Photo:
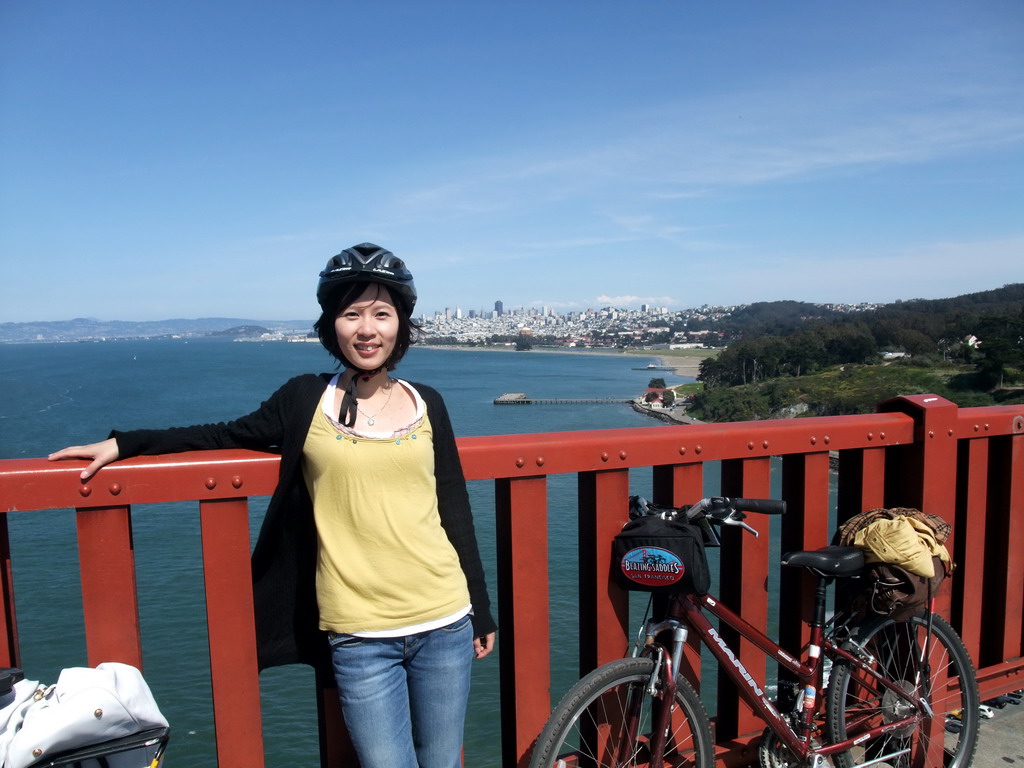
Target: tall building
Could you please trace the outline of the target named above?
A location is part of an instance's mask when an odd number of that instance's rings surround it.
[[[500,300],[496,301],[495,300],[494,309],[495,312],[499,317],[503,315],[503,302]]]

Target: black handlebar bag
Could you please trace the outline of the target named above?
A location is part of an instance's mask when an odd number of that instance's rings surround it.
[[[710,572],[704,548],[703,534],[693,525],[652,516],[645,516],[629,521],[612,541],[612,578],[622,587],[628,590],[670,594],[682,592],[705,594],[710,590]]]

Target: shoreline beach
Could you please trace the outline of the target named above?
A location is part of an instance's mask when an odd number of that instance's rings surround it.
[[[623,350],[584,348],[563,349],[543,348],[536,348],[520,351],[511,346],[480,346],[418,344],[414,346],[425,349],[479,351],[526,354],[597,355],[611,357],[631,357],[638,358],[645,357],[654,359],[658,368],[670,368],[676,376],[696,379],[700,371],[700,365],[703,360],[714,355],[714,351],[708,350],[703,354],[677,355],[666,354],[661,350]]]

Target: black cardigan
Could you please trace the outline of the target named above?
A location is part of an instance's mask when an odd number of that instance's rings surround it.
[[[158,430],[115,431],[110,434],[117,439],[120,458],[197,450],[240,448],[265,451],[278,450],[281,454],[278,484],[270,502],[252,556],[252,566],[259,669],[293,663],[306,663],[326,672],[330,671],[326,634],[320,630],[315,591],[317,544],[312,505],[302,474],[301,458],[308,427],[332,374],[306,374],[289,380],[253,413],[231,422]],[[432,427],[438,504],[442,526],[457,553],[467,581],[473,609],[473,628],[478,637],[497,629],[492,616],[466,486],[448,413],[440,394],[425,385],[413,384],[425,402]]]

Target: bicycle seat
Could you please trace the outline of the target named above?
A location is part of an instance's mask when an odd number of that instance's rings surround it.
[[[821,549],[810,551],[796,551],[785,554],[782,559],[782,564],[789,566],[808,568],[826,577],[846,577],[858,575],[864,567],[865,562],[863,551],[855,547],[827,546]]]

